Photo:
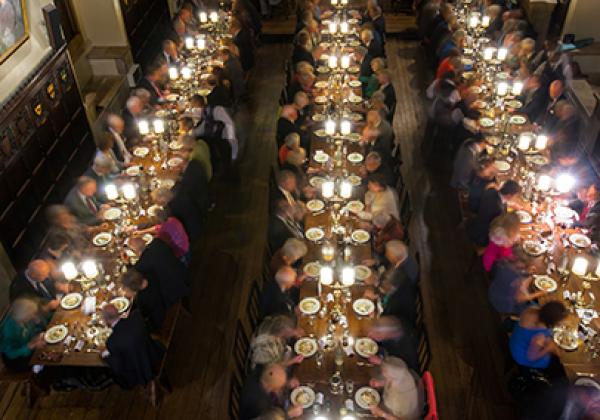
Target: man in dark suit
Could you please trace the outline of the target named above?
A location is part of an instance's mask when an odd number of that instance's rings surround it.
[[[95,199],[101,203],[105,203],[107,200],[104,189],[106,185],[112,183],[113,179],[111,176],[111,172],[114,166],[114,161],[105,155],[103,154],[97,154],[94,159],[92,166],[87,169],[83,174],[83,176],[92,179],[96,182],[96,188]]]
[[[292,172],[287,170],[281,170],[277,178],[277,189],[272,192],[272,202],[276,203],[282,200],[287,201],[290,206],[296,206],[299,202],[297,191],[297,179],[296,175]]]
[[[376,74],[377,78],[380,85],[379,91],[383,93],[385,98],[384,102],[387,107],[389,111],[389,115],[391,116],[390,120],[392,119],[395,111],[397,101],[396,96],[395,90],[391,82],[391,73],[386,69],[382,69]]]
[[[539,116],[535,121],[538,125],[542,125],[547,130],[552,128],[558,122],[558,117],[556,114],[556,110],[559,103],[568,100],[564,94],[564,83],[560,80],[555,80],[550,83],[546,96],[545,94],[545,102],[542,111]]]
[[[115,114],[110,114],[107,118],[107,130],[113,138],[114,142],[112,150],[117,160],[123,164],[127,164],[131,161],[132,157],[131,153],[127,149],[128,140],[125,136],[125,128],[126,128],[124,119]]]
[[[284,143],[284,141],[288,134],[295,132],[302,137],[302,132],[298,126],[295,123],[298,117],[298,113],[296,109],[293,105],[285,105],[282,109],[281,114],[277,122],[276,138],[278,150]]]
[[[285,200],[280,200],[274,203],[274,213],[270,218],[268,228],[268,242],[270,247],[273,252],[281,248],[287,239],[292,238],[303,239],[303,230],[301,225],[294,219],[294,208]]]
[[[156,61],[158,62],[152,63],[148,68],[145,77],[141,79],[137,87],[147,90],[150,94],[150,104],[154,106],[165,99],[165,91],[164,93],[160,85],[164,82],[165,74],[168,70],[164,62]]]
[[[123,134],[127,142],[127,146],[129,147],[137,143],[140,138],[137,119],[141,114],[144,107],[141,99],[136,96],[132,96],[127,99],[126,106],[122,113],[122,117],[124,122],[124,127]]]
[[[484,247],[488,244],[489,238],[489,230],[491,222],[498,216],[506,211],[506,203],[516,196],[520,191],[520,185],[515,181],[507,180],[499,190],[495,188],[489,188],[484,191],[481,198],[479,209],[476,216],[468,221],[466,226],[467,234],[472,241],[479,247]]]
[[[106,343],[106,349],[102,354],[104,361],[109,365],[115,382],[124,388],[129,389],[139,385],[146,385],[152,381],[156,375],[155,369],[164,354],[164,350],[161,345],[154,341],[149,334],[144,324],[144,320],[138,311],[132,311],[127,318],[121,318],[114,305],[108,304],[102,310],[102,314],[107,326],[112,327],[112,332]]]
[[[172,249],[161,238],[155,238],[147,247],[145,241],[141,238],[133,238],[129,240],[129,247],[135,252],[139,259],[133,268],[143,275],[146,280],[154,287],[156,285],[158,291],[167,309],[189,293],[189,288],[188,284],[189,280],[187,270],[185,266],[174,254]]]
[[[231,83],[231,90],[235,101],[241,101],[246,95],[246,87],[243,70],[241,63],[238,57],[234,56],[228,48],[222,48],[220,52],[227,78]]]
[[[181,179],[175,188],[178,194],[186,194],[194,204],[194,205],[200,216],[205,216],[209,204],[208,193],[208,182],[205,169],[200,161],[191,158],[187,163],[182,175]]]
[[[380,174],[383,179],[385,179],[385,183],[392,188],[396,188],[396,177],[392,169],[388,163],[383,162],[381,154],[376,151],[370,151],[365,159],[364,174],[366,176],[363,182],[364,186],[367,187],[367,180],[370,175],[376,174]]]
[[[67,285],[56,285],[49,277],[50,273],[50,266],[45,260],[37,260],[32,260],[28,265],[27,269],[17,275],[11,282],[9,292],[9,299],[12,303],[16,298],[26,297],[40,299],[45,309],[53,310],[57,308],[60,302],[57,298],[57,286],[63,291],[69,290]]]
[[[121,277],[121,282],[123,286],[130,298],[134,298],[134,309],[138,309],[143,317],[149,330],[153,331],[161,327],[168,309],[160,293],[159,285],[154,282],[149,282],[138,270],[131,268]]]
[[[76,185],[70,190],[65,199],[64,203],[77,219],[81,223],[87,225],[97,225],[101,223],[101,206],[96,198],[97,188],[96,181],[92,178],[86,176],[82,176],[77,181]]]
[[[368,336],[378,343],[380,350],[380,355],[369,359],[370,361],[377,365],[381,363],[383,357],[397,357],[405,361],[409,368],[416,372],[419,372],[418,354],[418,341],[416,332],[408,323],[395,316],[389,315],[381,317],[374,321],[369,330]]]
[[[163,46],[162,57],[165,61],[168,67],[174,67],[178,68],[180,64],[181,59],[177,49],[177,45],[174,41],[170,39],[163,40]]]
[[[237,19],[235,18],[231,20],[230,31],[233,37],[233,41],[238,48],[240,53],[240,60],[244,72],[248,72],[254,65],[254,49],[251,32],[243,26],[243,24]]]
[[[539,76],[531,75],[527,81],[526,87],[519,99],[523,102],[522,112],[527,115],[530,121],[538,121],[542,116],[548,103],[548,95],[546,90],[541,87]]]
[[[292,55],[292,64],[295,66],[297,63],[302,61],[307,62],[314,68],[316,65],[315,59],[311,51],[311,43],[310,36],[306,31],[301,31],[297,36],[296,40],[296,44],[294,47]]]
[[[297,274],[295,270],[288,266],[282,266],[276,273],[273,280],[268,281],[261,296],[260,302],[261,316],[266,317],[272,315],[283,315],[294,316],[294,310],[299,301],[299,290],[295,285],[297,278]]]

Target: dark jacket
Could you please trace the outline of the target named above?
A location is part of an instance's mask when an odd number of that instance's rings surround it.
[[[9,299],[11,303],[16,299],[22,297],[27,297],[38,298],[45,302],[46,302],[56,299],[56,291],[54,283],[51,279],[46,279],[41,283],[46,290],[42,288],[35,288],[28,280],[24,271],[17,274],[17,275],[11,282],[9,290]]]
[[[255,59],[254,54],[254,50],[251,33],[247,29],[243,28],[234,36],[233,41],[238,48],[240,53],[240,59],[242,67],[245,72],[249,71],[254,65]]]
[[[294,48],[292,55],[292,62],[294,66],[299,62],[303,61],[308,62],[311,66],[316,67],[314,58],[311,52],[307,51],[305,48],[297,44]]]
[[[466,230],[469,237],[477,246],[487,246],[489,239],[489,231],[490,225],[494,218],[500,215],[505,211],[505,207],[502,201],[499,191],[494,188],[489,188],[483,192],[478,212],[476,216],[467,222]]]
[[[198,211],[196,206],[186,192],[176,194],[174,198],[167,204],[167,209],[169,214],[181,221],[191,241],[197,239],[200,235],[203,229],[204,219],[202,214]]]
[[[138,84],[137,88],[142,88],[146,90],[150,93],[150,104],[153,105],[157,105],[160,101],[162,93],[162,92],[157,92],[157,86],[155,86],[145,77],[143,78],[142,78]],[[159,91],[160,91],[160,87],[158,87]]]
[[[387,276],[392,276],[392,283],[394,284],[395,290],[388,295],[382,298],[384,310],[382,315],[393,315],[407,321],[410,325],[414,326],[416,321],[416,310],[417,288],[414,282],[401,267],[391,269],[384,274]]]
[[[283,292],[275,280],[269,280],[265,286],[260,301],[261,317],[266,317],[272,315],[285,315],[294,316],[294,309],[297,305],[299,301],[299,291],[296,287],[292,287],[289,291]]]
[[[67,195],[64,201],[65,206],[68,207],[80,223],[87,225],[97,225],[101,223],[101,221],[97,216],[97,211],[101,205],[95,197],[91,197],[92,202],[96,208],[96,212],[94,212],[85,204],[80,195],[77,186],[74,186]]]
[[[284,144],[284,140],[287,135],[294,132],[300,135],[302,134],[300,128],[294,123],[283,117],[280,117],[277,122],[276,138],[278,149]]]
[[[268,231],[268,241],[270,249],[274,252],[282,247],[286,240],[292,238],[299,236],[300,231],[294,232],[291,227],[275,215],[272,215],[269,220]]]

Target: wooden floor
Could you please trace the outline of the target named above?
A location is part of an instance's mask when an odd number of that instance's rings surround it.
[[[245,141],[241,171],[242,183],[238,186],[216,185],[217,206],[210,214],[204,239],[193,249],[192,270],[194,281],[191,317],[182,317],[178,323],[172,350],[168,357],[168,373],[175,391],[166,397],[159,409],[155,410],[135,391],[122,391],[116,386],[97,393],[87,392],[53,393],[40,399],[32,410],[27,408],[19,386],[0,384],[0,419],[86,419],[116,420],[121,419],[227,419],[230,359],[236,321],[245,307],[249,281],[261,272],[266,239],[268,179],[275,156],[274,140],[280,90],[284,80],[284,60],[292,53],[290,44],[263,45],[258,52],[257,65],[249,85],[250,95],[249,104],[237,114],[240,134]]]
[[[192,270],[196,277],[192,299],[193,313],[189,319],[180,319],[167,366],[174,388],[158,410],[153,409],[134,391],[126,392],[114,387],[99,393],[79,392],[55,393],[40,399],[33,409],[27,409],[18,386],[0,384],[0,417],[4,419],[179,419],[226,419],[233,333],[239,314],[243,312],[250,280],[260,273],[266,233],[268,177],[275,154],[273,142],[279,92],[283,83],[283,63],[292,50],[289,44],[265,44],[260,48],[257,66],[250,84],[251,98],[246,108],[237,114],[246,140],[241,168],[242,181],[240,186],[219,185],[217,189],[217,207],[211,213],[204,241],[194,248]],[[446,166],[428,167],[423,164],[419,150],[425,123],[422,90],[425,72],[419,56],[418,43],[392,39],[387,44],[389,64],[393,71],[398,103],[394,127],[402,146],[403,172],[410,190],[414,211],[412,226],[412,247],[420,252],[423,268],[422,277],[426,315],[433,355],[431,370],[435,379],[441,420],[510,420],[514,418],[513,408],[504,391],[505,342],[487,302],[486,287],[480,273],[466,275],[471,253],[462,231],[456,227],[459,221],[458,206],[453,192],[448,186],[448,170]]]

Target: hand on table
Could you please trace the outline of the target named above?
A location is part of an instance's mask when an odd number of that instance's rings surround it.
[[[363,298],[365,298],[371,300],[376,300],[378,296],[375,292],[371,287],[367,288],[366,288],[363,294]]]
[[[385,385],[384,381],[376,379],[371,379],[369,382],[369,386],[373,388],[381,388]]]
[[[385,418],[386,412],[378,406],[374,406],[370,408],[370,410],[372,415],[379,418]]]
[[[292,331],[292,336],[297,338],[301,337],[305,335],[305,333],[304,329],[300,328],[297,328]]]
[[[50,310],[54,310],[57,309],[60,304],[60,301],[57,299],[56,299],[49,301],[45,306],[46,308]]]
[[[298,355],[290,359],[289,363],[290,365],[295,364],[299,364],[304,360],[304,356],[302,355]]]
[[[298,405],[294,406],[293,406],[288,409],[287,413],[290,418],[294,418],[302,416],[303,412],[303,407]]]
[[[56,281],[58,282],[55,282],[55,288],[59,291],[65,294],[68,294],[70,291],[69,283],[60,281]]]
[[[288,382],[288,386],[290,389],[294,389],[301,385],[300,384],[299,380],[296,377],[291,377]]]
[[[382,362],[384,360],[380,357],[376,355],[373,355],[368,358],[369,363],[379,366]]]
[[[371,258],[372,259],[366,259],[362,261],[362,264],[368,267],[373,267],[377,262],[376,260]]]
[[[43,348],[46,344],[43,334],[38,334],[31,339],[28,344],[28,349],[33,350]]]

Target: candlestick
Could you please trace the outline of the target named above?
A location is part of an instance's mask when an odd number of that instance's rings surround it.
[[[187,37],[185,40],[185,45],[187,49],[191,50],[194,46],[194,39],[191,37]]]
[[[348,22],[344,21],[340,23],[340,31],[342,34],[346,34],[349,30],[349,27]]]
[[[326,267],[321,267],[320,272],[320,282],[324,285],[331,285],[333,281],[333,271],[331,267],[325,266]]]
[[[341,0],[341,5],[344,6],[348,4],[348,0]]]
[[[61,270],[66,280],[70,281],[76,278],[78,274],[77,268],[76,268],[74,263],[70,261],[66,261],[68,262],[63,263],[61,267]]]
[[[338,0],[331,0],[331,4],[332,6],[336,6],[338,4]]]
[[[155,119],[153,122],[153,127],[154,131],[156,134],[160,134],[164,133],[165,129],[164,123],[162,119]]]
[[[525,151],[529,149],[531,141],[532,140],[530,135],[528,134],[521,134],[520,138],[519,136],[518,146],[517,146],[519,150]]]
[[[82,263],[81,267],[84,274],[86,278],[91,279],[95,278],[98,274],[98,269],[96,263],[92,260],[87,260]]]
[[[110,200],[114,200],[118,198],[118,190],[115,184],[106,184],[104,187],[105,194],[109,201]]]
[[[332,69],[338,68],[337,67],[337,56],[333,55],[330,55],[328,59],[328,66]]]
[[[347,69],[350,65],[350,56],[346,55],[343,55],[341,58],[341,66],[343,69]]]
[[[354,284],[355,280],[355,271],[353,267],[344,267],[342,271],[342,284],[345,286],[350,286]]]
[[[334,257],[335,249],[334,247],[328,244],[324,244],[321,251],[322,253],[323,259],[327,262],[331,261]]]
[[[505,48],[499,48],[497,52],[497,59],[501,61],[505,60],[507,56],[508,52],[509,51]]]
[[[334,185],[335,185],[333,181],[327,181],[322,184],[322,196],[325,198],[329,198],[333,197],[334,193]]]
[[[175,67],[170,67],[169,70],[169,77],[171,80],[175,80],[177,79],[179,74],[178,73],[178,69]]]
[[[488,61],[491,60],[492,60],[493,57],[495,52],[496,52],[496,48],[492,47],[487,47],[489,48],[485,48],[483,54],[484,59]]]
[[[570,191],[573,187],[575,183],[575,179],[569,174],[560,174],[556,179],[556,189],[561,193],[566,193]]]
[[[503,96],[507,95],[508,91],[508,84],[505,82],[499,82],[497,86],[497,92],[498,96]]]
[[[489,27],[491,18],[487,15],[486,15],[482,17],[481,24],[482,27],[485,28]]]
[[[469,18],[468,22],[468,26],[471,28],[475,28],[478,26],[479,22],[479,16],[477,15],[473,15]]]
[[[336,128],[336,124],[334,120],[328,119],[325,124],[325,128],[326,134],[331,136],[335,134]]]
[[[149,122],[146,120],[140,120],[138,123],[138,130],[141,135],[145,135],[149,134],[150,129],[149,128]]]
[[[328,26],[329,26],[329,30],[330,34],[335,35],[337,31],[337,23],[335,22],[330,22]]]
[[[342,135],[346,135],[350,134],[351,130],[351,125],[350,121],[346,120],[342,120],[340,124],[340,130]]]
[[[192,75],[192,72],[190,68],[188,67],[183,67],[181,70],[181,74],[183,79],[187,80],[191,79]]]
[[[212,23],[217,23],[218,21],[218,13],[215,11],[214,11],[210,13],[209,18]]]
[[[521,94],[523,87],[523,83],[519,81],[517,81],[513,83],[512,88],[512,94],[515,96],[517,96]]]
[[[206,12],[200,12],[199,16],[201,24],[202,23],[207,23],[208,19],[208,16]]]
[[[203,50],[205,49],[206,41],[203,37],[197,39],[197,47],[199,50]]]
[[[571,270],[573,274],[574,274],[578,276],[584,276],[586,275],[588,266],[588,262],[586,258],[582,257],[576,257],[573,262]]]
[[[342,198],[347,199],[351,197],[352,195],[352,186],[351,182],[343,181],[340,186],[340,195]]]
[[[552,183],[552,179],[550,176],[546,175],[541,175],[538,179],[537,188],[541,191],[548,191],[550,188]]]
[[[128,183],[121,186],[124,198],[128,200],[132,200],[136,198],[136,190],[134,185],[130,183]]]
[[[539,150],[543,150],[546,148],[548,139],[546,135],[538,135],[536,139],[535,146],[536,149]]]

